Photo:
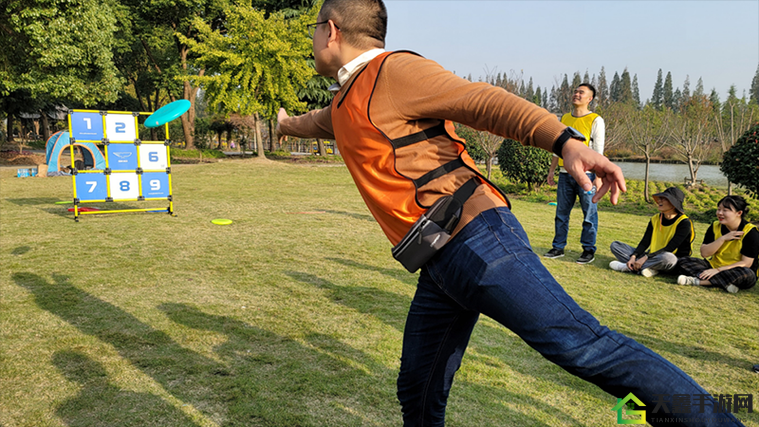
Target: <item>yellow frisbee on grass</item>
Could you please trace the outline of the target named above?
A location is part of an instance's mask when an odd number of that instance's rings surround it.
[[[214,219],[210,222],[217,225],[228,225],[233,223],[233,221],[229,219]]]

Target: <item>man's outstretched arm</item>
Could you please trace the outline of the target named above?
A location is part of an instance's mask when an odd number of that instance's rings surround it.
[[[292,136],[304,138],[334,139],[331,116],[331,107],[329,106],[319,110],[314,110],[299,116],[290,117],[284,109],[280,108],[277,118],[277,126],[276,131],[279,139],[285,136]]]

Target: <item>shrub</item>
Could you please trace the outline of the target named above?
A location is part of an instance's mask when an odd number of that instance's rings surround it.
[[[752,198],[759,198],[759,124],[756,124],[746,131],[724,155],[720,169],[730,182],[737,184],[745,188],[747,192]]]
[[[498,160],[500,169],[508,179],[533,187],[544,182],[547,177],[552,157],[551,153],[535,147],[524,146],[520,143],[510,139],[505,139],[501,145],[497,153]]]

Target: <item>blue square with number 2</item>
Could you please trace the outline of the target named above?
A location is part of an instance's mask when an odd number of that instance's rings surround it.
[[[154,173],[143,173],[142,178],[142,196],[147,199],[152,198],[166,198],[170,195],[169,186],[168,174],[164,172],[156,172]]]
[[[107,185],[106,176],[101,173],[80,173],[75,176],[76,196],[81,201],[104,201],[107,197]]]

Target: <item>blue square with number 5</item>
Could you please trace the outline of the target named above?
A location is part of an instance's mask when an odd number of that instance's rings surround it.
[[[108,164],[111,170],[136,170],[138,166],[137,153],[137,147],[133,144],[125,144],[111,143],[106,147]]]
[[[167,198],[170,194],[168,174],[164,172],[153,172],[149,173],[143,173],[142,178],[142,196],[147,199],[152,198]]]
[[[70,114],[72,135],[70,136],[77,141],[101,141],[103,138],[103,117],[98,113],[74,112]]]
[[[99,173],[80,173],[75,176],[76,197],[82,201],[104,201],[107,197],[107,189],[108,187],[105,174]]]

